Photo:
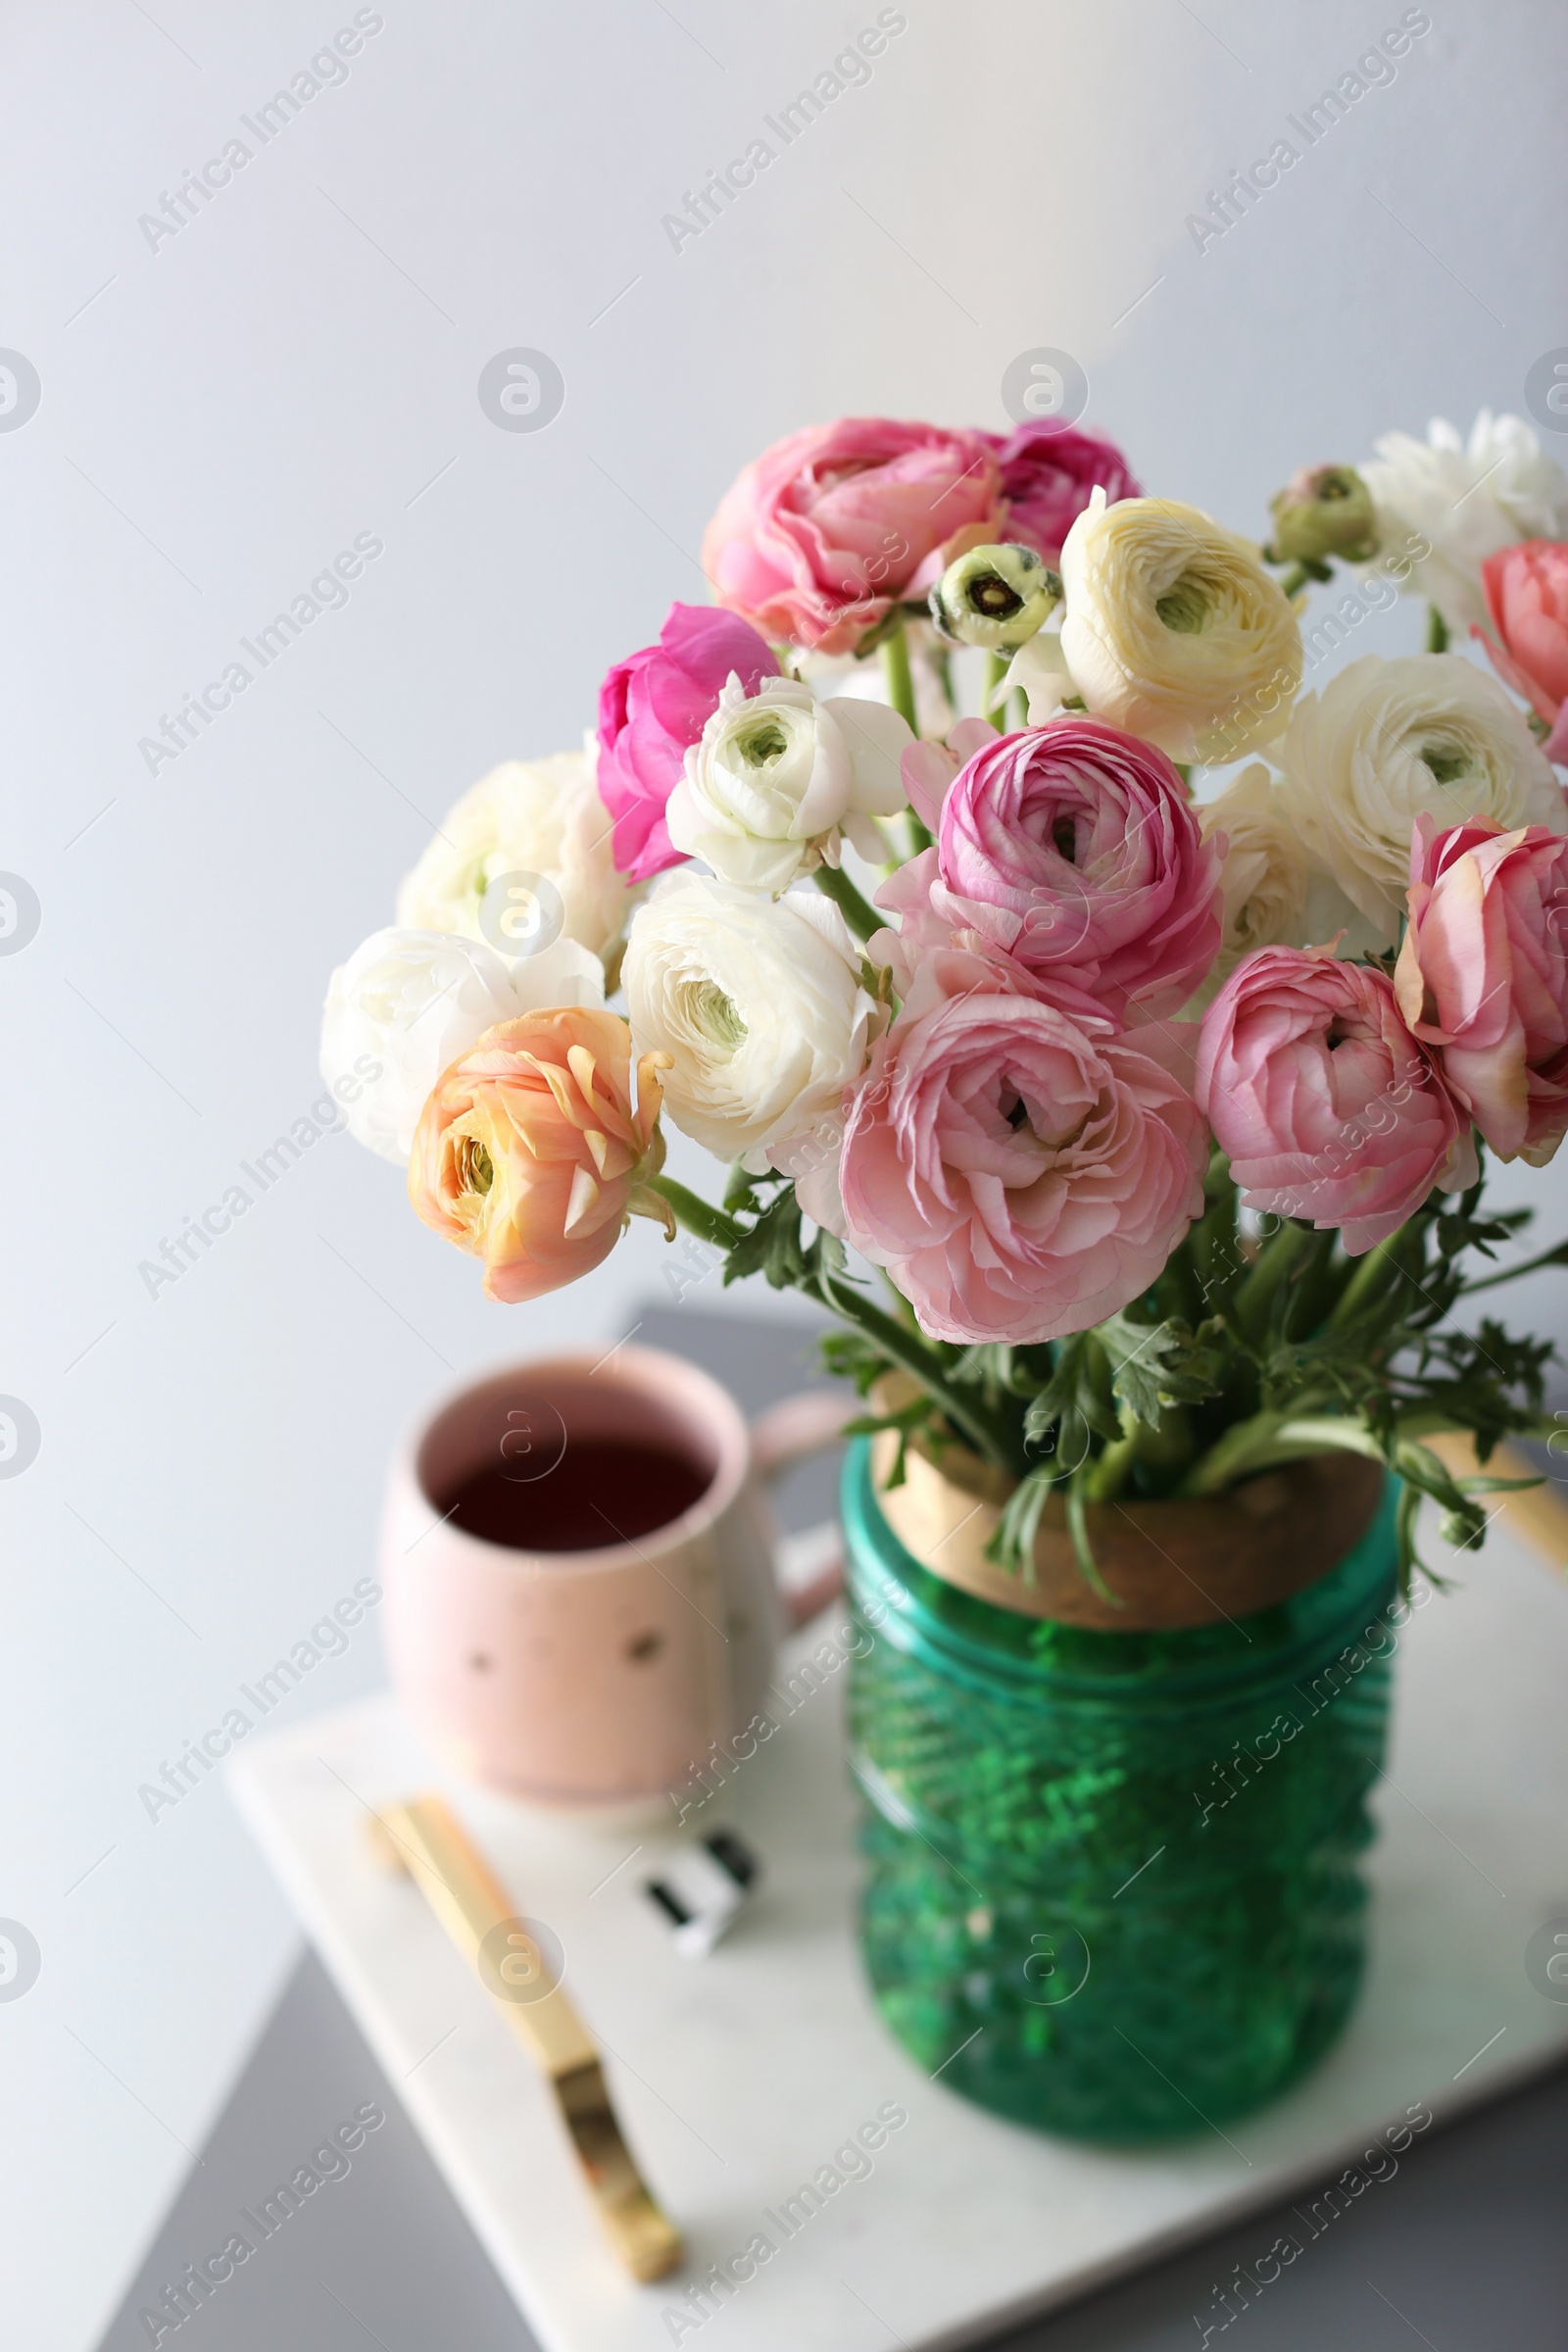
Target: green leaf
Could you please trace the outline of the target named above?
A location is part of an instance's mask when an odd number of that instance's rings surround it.
[[[990,1386],[1005,1389],[1011,1388],[1014,1350],[1008,1344],[983,1343],[966,1347],[952,1370],[952,1377],[959,1383]]]
[[[1438,1504],[1443,1513],[1442,1530],[1446,1540],[1459,1548],[1473,1548],[1484,1540],[1488,1518],[1481,1506],[1463,1492],[1450,1471],[1428,1446],[1414,1440],[1397,1446],[1394,1462],[1407,1489],[1424,1494]]]
[[[1498,1213],[1483,1221],[1462,1213],[1440,1213],[1436,1220],[1436,1232],[1440,1255],[1445,1258],[1456,1257],[1463,1250],[1474,1248],[1490,1258],[1494,1256],[1494,1245],[1508,1242],[1533,1221],[1535,1211],[1527,1208]],[[1560,1263],[1568,1253],[1568,1245],[1562,1245],[1551,1255]]]
[[[842,1281],[847,1278],[847,1254],[843,1242],[825,1229],[819,1229],[813,1242],[804,1254],[811,1279],[818,1282],[824,1276]]]
[[[753,1176],[745,1167],[743,1161],[738,1160],[731,1166],[722,1204],[727,1213],[759,1214],[763,1204],[759,1198],[757,1187],[762,1179]]]
[[[1210,1342],[1225,1328],[1216,1319],[1204,1323],[1196,1334],[1180,1319],[1141,1326],[1121,1312],[1096,1327],[1096,1335],[1110,1360],[1115,1399],[1139,1420],[1157,1427],[1162,1406],[1201,1403],[1221,1392],[1227,1367],[1226,1353]]]
[[[1034,1548],[1040,1517],[1055,1482],[1048,1470],[1034,1472],[1014,1489],[1003,1510],[999,1524],[986,1547],[986,1556],[1008,1572],[1021,1572],[1029,1583],[1034,1582]]]
[[[814,1286],[821,1274],[842,1275],[846,1262],[843,1245],[833,1236],[820,1229],[808,1248],[802,1241],[802,1215],[792,1187],[784,1185],[727,1254],[723,1278],[725,1285],[760,1272],[774,1289]]]
[[[1077,1397],[1086,1342],[1081,1333],[1056,1344],[1054,1366],[1048,1380],[1031,1401],[1024,1415],[1023,1434],[1026,1449],[1034,1449],[1054,1430]]]
[[[923,1396],[912,1399],[910,1403],[891,1413],[860,1415],[845,1424],[842,1434],[846,1436],[874,1436],[888,1430],[896,1430],[902,1435],[911,1434],[936,1418],[936,1407],[930,1398]]]
[[[723,1278],[725,1285],[760,1272],[773,1288],[789,1288],[803,1280],[806,1270],[801,1239],[801,1214],[792,1190],[779,1194],[727,1254]]]
[[[1082,1471],[1069,1482],[1065,1498],[1067,1523],[1079,1570],[1094,1591],[1103,1599],[1117,1606],[1125,1606],[1105,1584],[1095,1561],[1088,1531],[1086,1511],[1087,1494],[1086,1472]]]
[[[839,1330],[824,1335],[819,1344],[820,1354],[825,1369],[834,1376],[851,1380],[863,1397],[875,1380],[892,1367],[892,1359],[858,1330]]]
[[[1400,1595],[1406,1602],[1409,1598],[1415,1570],[1423,1567],[1415,1546],[1415,1530],[1421,1497],[1419,1490],[1411,1486],[1404,1486],[1399,1493],[1396,1513],[1396,1529],[1398,1559],[1398,1587]]]

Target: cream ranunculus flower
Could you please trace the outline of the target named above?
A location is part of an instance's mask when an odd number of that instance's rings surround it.
[[[843,1090],[862,1068],[879,1007],[860,985],[858,953],[841,914],[813,888],[774,900],[686,868],[664,878],[632,920],[623,976],[635,1050],[670,1057],[663,1081],[665,1107],[674,1124],[719,1157],[742,1158],[758,1173],[822,1118],[837,1113]]]
[[[901,752],[914,740],[903,718],[885,704],[844,697],[818,704],[809,686],[790,678],[765,679],[750,697],[732,674],[698,743],[687,750],[684,772],[666,804],[666,821],[672,845],[735,884],[775,893],[822,863],[838,864],[842,832],[874,862],[884,862],[888,851],[868,819],[893,815],[906,804],[900,772]]]
[[[1302,697],[1293,715],[1283,748],[1286,803],[1307,848],[1373,926],[1379,948],[1396,939],[1408,879],[1413,819],[1427,811],[1443,829],[1471,818],[1489,819],[1507,830],[1531,823],[1568,832],[1568,804],[1525,719],[1496,681],[1457,654],[1385,659],[1373,656],[1351,663],[1318,693]]]
[[[1436,607],[1452,632],[1462,634],[1489,621],[1480,569],[1487,557],[1527,538],[1568,539],[1568,474],[1541,448],[1536,433],[1517,416],[1481,411],[1466,446],[1455,427],[1441,418],[1431,421],[1426,442],[1393,431],[1377,441],[1378,457],[1357,469],[1373,495],[1382,557],[1413,556],[1423,543],[1431,552],[1396,574],[1404,587]]]
[[[597,794],[592,753],[567,752],[527,761],[510,760],[490,771],[456,804],[398,894],[397,920],[404,926],[452,932],[482,941],[505,955],[534,953],[563,932],[606,960],[614,955],[634,895],[613,863],[611,816]],[[530,878],[508,893],[512,906],[484,905],[489,886],[513,875]],[[535,893],[534,879],[549,887]]]
[[[1223,834],[1227,843],[1222,873],[1224,930],[1222,948],[1204,988],[1210,995],[1245,956],[1263,947],[1324,945],[1339,939],[1338,954],[1350,958],[1375,950],[1380,943],[1367,920],[1306,848],[1282,782],[1261,762],[1252,762],[1229,782],[1222,793],[1197,810],[1205,838]]]
[[[343,1106],[346,1125],[356,1139],[383,1156],[406,1164],[422,1107],[442,1072],[493,1025],[539,1008],[597,1006],[604,1002],[604,973],[598,957],[574,941],[563,938],[535,956],[509,963],[481,942],[431,930],[391,927],[373,933],[331,977],[323,1015],[320,1071]]]
[[[1221,528],[1198,509],[1165,500],[1139,497],[1107,505],[1099,488],[1068,533],[1059,564],[1065,601],[1059,647],[1074,685],[1091,713],[1152,741],[1179,760],[1224,764],[1279,735],[1299,683],[1303,657],[1295,612],[1250,543]]]
[[[1016,687],[1024,692],[1029,725],[1044,725],[1060,712],[1065,702],[1076,693],[1075,682],[1068,671],[1059,631],[1042,628],[1018,649],[1003,677],[993,689],[988,704],[988,715],[994,716],[1005,708],[1006,701]]]
[[[1238,774],[1218,797],[1200,807],[1197,813],[1206,839],[1222,833],[1227,839],[1222,873],[1224,938],[1212,977],[1225,978],[1244,956],[1268,945],[1303,946],[1309,873],[1308,858],[1274,778],[1265,763],[1253,761]]]

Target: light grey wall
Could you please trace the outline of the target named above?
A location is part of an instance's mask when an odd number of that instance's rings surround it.
[[[485,1307],[470,1267],[416,1227],[393,1171],[326,1139],[173,1287],[149,1298],[136,1267],[314,1100],[317,1012],[327,968],[389,912],[392,890],[449,799],[498,758],[573,744],[610,658],[649,638],[672,595],[702,595],[694,550],[718,492],[760,444],[809,418],[871,409],[1002,425],[1001,375],[1021,349],[1064,346],[1090,373],[1090,417],[1121,438],[1150,484],[1261,531],[1266,497],[1298,460],[1366,454],[1376,432],[1520,403],[1529,363],[1568,337],[1562,295],[1564,24],[1549,12],[1432,0],[1430,33],[1237,227],[1200,253],[1184,219],[1401,16],[1396,0],[1250,10],[1228,0],[954,8],[910,0],[869,81],[839,96],[722,218],[675,250],[661,220],[877,16],[869,0],[620,0],[595,10],[390,0],[346,78],[302,110],[178,235],[151,245],[137,221],[355,16],[351,6],[83,0],[6,15],[0,122],[8,224],[0,337],[39,370],[42,405],[0,448],[7,704],[4,854],[41,900],[39,936],[1,965],[8,1271],[0,1383],[39,1416],[39,1459],[0,1489],[0,1728],[8,1804],[0,1908],[38,1937],[43,1974],[24,2000],[0,2006],[0,2212],[23,2260],[7,2292],[7,2335],[44,2352],[90,2340],[220,2100],[295,1948],[285,1907],[215,1784],[150,1822],[136,1789],[366,1571],[389,1438],[450,1367],[615,1329],[661,1280],[646,1230],[581,1290],[523,1314]],[[148,774],[137,740],[363,532],[385,544],[355,587],[175,760]],[[542,347],[564,375],[563,413],[541,433],[497,431],[475,397],[480,368],[512,346]],[[288,1704],[302,1713],[379,1677],[374,1625]],[[1365,632],[1388,651],[1417,640],[1409,611]]]

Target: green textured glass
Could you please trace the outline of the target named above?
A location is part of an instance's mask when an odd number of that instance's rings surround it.
[[[873,1494],[867,1444],[857,1443],[846,1465],[844,1494],[852,1609],[859,1627],[850,1677],[851,1756],[864,1799],[861,1944],[876,2001],[889,2028],[930,2073],[978,2103],[1030,2126],[1121,2143],[1186,2134],[1261,2105],[1309,2069],[1334,2041],[1353,2006],[1364,1963],[1367,1895],[1358,1863],[1373,1834],[1365,1802],[1386,1745],[1396,1578],[1393,1480],[1372,1528],[1347,1559],[1291,1600],[1240,1621],[1173,1633],[1092,1633],[1012,1613],[961,1592],[921,1568],[892,1533]]]

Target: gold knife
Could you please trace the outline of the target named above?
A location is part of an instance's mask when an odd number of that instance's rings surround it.
[[[500,2001],[509,2023],[550,2084],[603,2224],[620,2260],[639,2281],[652,2281],[666,2274],[681,2261],[682,2238],[646,2187],[615,2118],[597,2048],[559,1983],[530,1999]],[[427,1794],[382,1810],[383,1851],[413,1878],[455,1945],[476,1966],[484,1939],[505,1923],[513,1923],[507,1942],[515,1948],[500,1966],[521,1984],[546,1968],[536,1945],[517,1921],[514,1904],[441,1795]]]

